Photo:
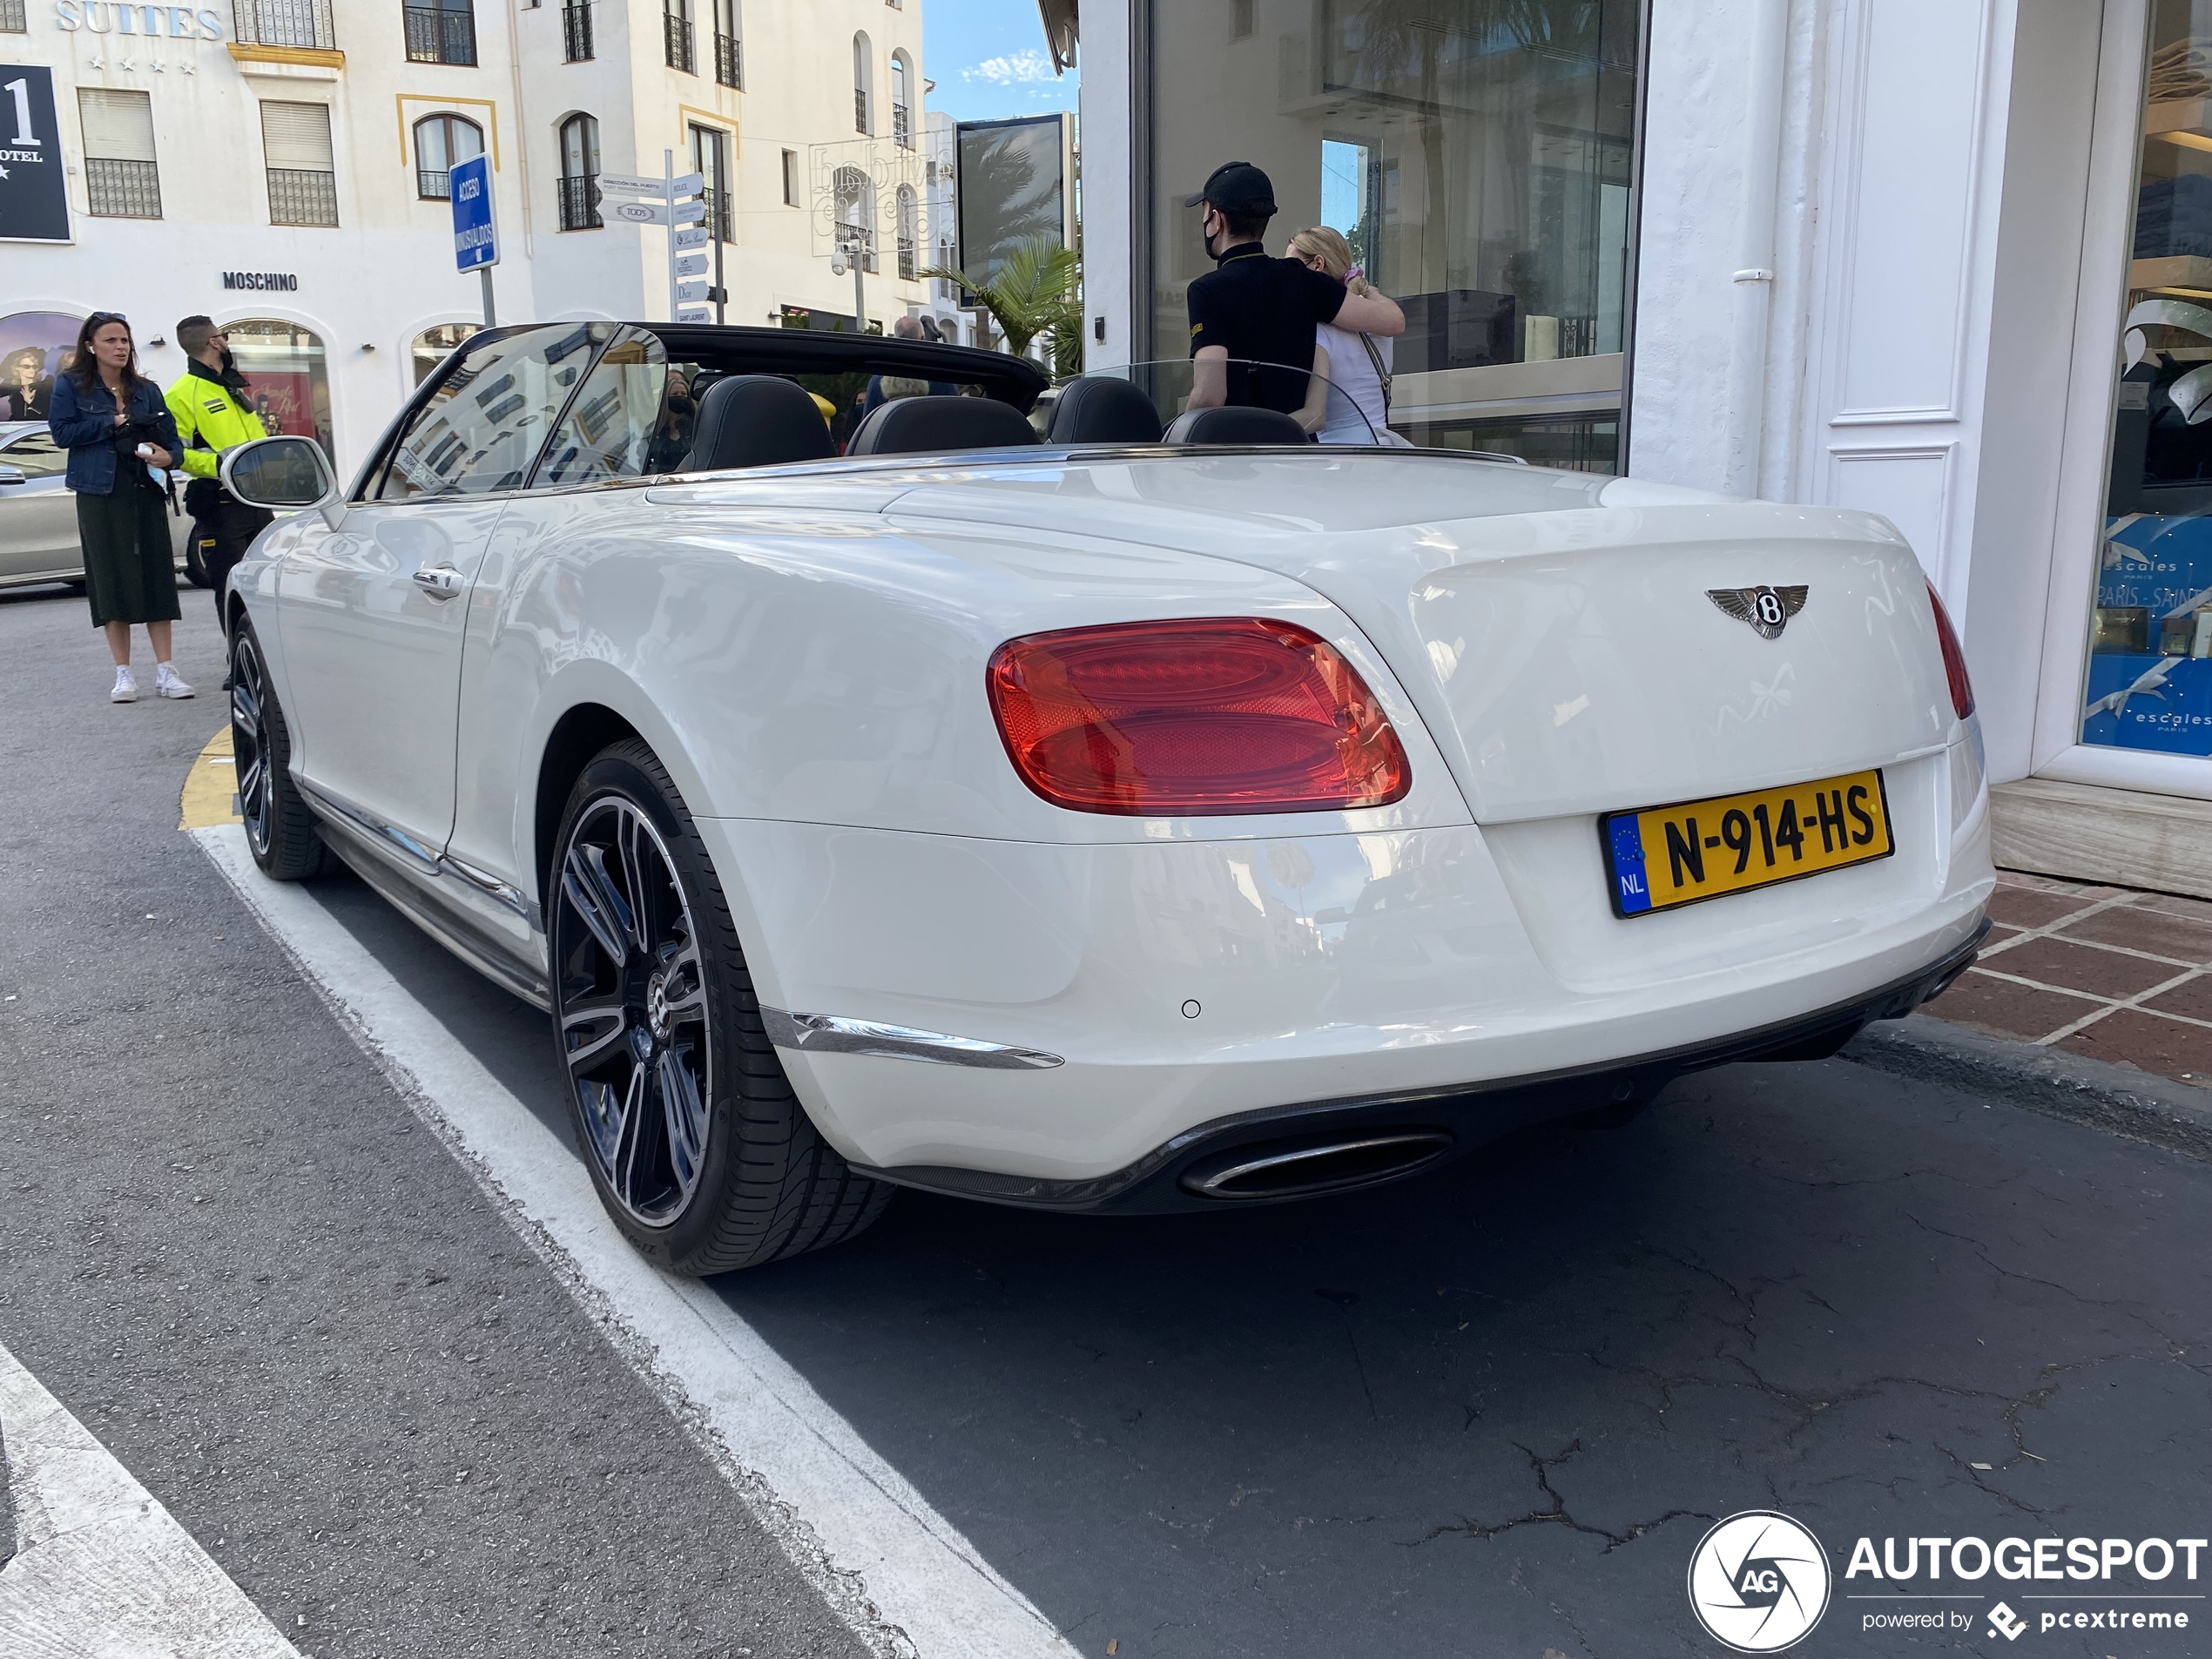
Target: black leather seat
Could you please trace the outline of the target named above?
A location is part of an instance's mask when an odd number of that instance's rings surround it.
[[[679,470],[695,472],[757,467],[833,458],[836,452],[827,426],[813,398],[795,382],[771,375],[729,375],[716,379],[699,401],[691,451]]]
[[[1062,389],[1054,409],[1049,442],[1055,446],[1097,443],[1157,445],[1163,438],[1162,422],[1150,397],[1126,380],[1087,377],[1075,380]]]
[[[937,453],[1038,444],[1039,439],[1026,416],[1009,405],[988,398],[946,395],[896,399],[880,405],[861,422],[846,448],[847,456]]]
[[[1305,444],[1311,442],[1307,434],[1291,416],[1272,409],[1239,406],[1211,408],[1186,411],[1167,427],[1163,441],[1171,444],[1275,445]]]

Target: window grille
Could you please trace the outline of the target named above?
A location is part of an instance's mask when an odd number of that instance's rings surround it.
[[[473,65],[477,62],[473,10],[406,5],[403,10],[408,61],[458,65]]]
[[[240,44],[317,50],[336,50],[330,0],[232,0],[234,37]]]
[[[260,109],[272,224],[333,227],[339,224],[328,105],[320,104],[264,101]]]

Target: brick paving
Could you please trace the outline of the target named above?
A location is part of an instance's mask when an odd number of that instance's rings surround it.
[[[2143,1069],[2199,1087],[2212,1089],[2212,901],[2067,881],[2002,871],[1989,910],[1995,925],[1975,966],[1925,1013],[1988,1033]]]

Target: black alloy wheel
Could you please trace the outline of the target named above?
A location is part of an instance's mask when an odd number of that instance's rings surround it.
[[[857,1174],[821,1138],[797,1100],[765,1034],[726,902],[695,825],[667,773],[647,745],[631,739],[602,752],[577,780],[557,836],[546,887],[554,1000],[553,1031],[587,1168],[611,1218],[644,1254],[676,1271],[703,1275],[761,1264],[851,1238],[874,1220],[892,1189]]]
[[[238,805],[252,855],[264,873],[279,880],[300,880],[321,874],[327,867],[328,855],[311,811],[291,779],[289,732],[251,624],[240,617],[231,643],[231,725]]]

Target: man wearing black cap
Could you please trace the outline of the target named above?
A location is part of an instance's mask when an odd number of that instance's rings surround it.
[[[1398,304],[1378,292],[1352,296],[1343,283],[1295,260],[1269,258],[1260,239],[1277,208],[1268,175],[1248,162],[1231,162],[1217,169],[1185,206],[1202,207],[1204,246],[1218,268],[1190,283],[1187,296],[1195,379],[1189,407],[1259,406],[1294,413],[1306,401],[1318,324],[1332,323],[1351,331],[1393,338],[1403,333],[1406,320]],[[1244,363],[1280,364],[1288,373],[1275,374],[1244,368]]]

